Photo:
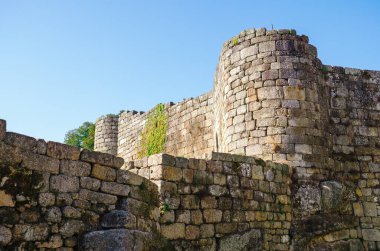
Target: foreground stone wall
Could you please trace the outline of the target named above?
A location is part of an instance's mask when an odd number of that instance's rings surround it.
[[[148,250],[150,245],[154,245],[154,233],[158,232],[157,220],[159,215],[157,187],[147,180],[133,173],[119,169],[123,164],[123,159],[112,155],[84,150],[53,142],[47,142],[22,135],[5,131],[5,121],[0,120],[0,250],[34,250],[53,249],[72,250],[79,247],[84,250],[116,250],[124,246],[129,250]]]
[[[161,235],[171,241],[176,250],[290,250],[290,230],[292,218],[291,195],[291,181],[292,171],[288,166],[271,162],[265,162],[257,158],[226,154],[213,153],[212,158],[208,160],[177,157],[166,155],[156,155],[128,163],[128,170],[146,178],[157,184],[161,202],[161,212],[160,223]]]

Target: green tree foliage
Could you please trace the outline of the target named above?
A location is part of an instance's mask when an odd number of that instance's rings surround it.
[[[84,122],[79,128],[68,131],[65,136],[64,142],[69,145],[86,149],[91,150],[95,149],[94,148],[95,125],[94,123],[86,122]]]

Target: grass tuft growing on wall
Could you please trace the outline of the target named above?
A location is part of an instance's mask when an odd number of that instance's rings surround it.
[[[152,111],[148,116],[147,121],[144,128],[141,133],[140,152],[139,150],[138,157],[140,158],[163,152],[165,149],[166,136],[168,120],[167,115],[165,111],[165,104],[159,104],[154,107]]]

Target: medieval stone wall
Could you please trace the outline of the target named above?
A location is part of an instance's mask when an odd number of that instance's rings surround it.
[[[53,142],[47,142],[23,135],[5,131],[5,121],[0,120],[0,250],[42,250],[49,249],[72,250],[80,248],[82,250],[116,250],[127,247],[125,250],[147,250],[154,242],[154,233],[158,232],[159,227],[157,221],[159,216],[157,187],[149,181],[131,172],[119,169],[123,164],[123,159],[112,155],[84,150]]]
[[[267,162],[251,157],[217,153],[213,153],[210,160],[178,157],[167,155],[154,155],[150,157],[128,163],[128,170],[148,179],[157,184],[161,202],[161,212],[160,223],[161,235],[171,241],[176,250],[290,250],[290,230],[292,218],[291,196],[291,179],[292,171],[288,166],[271,162]]]

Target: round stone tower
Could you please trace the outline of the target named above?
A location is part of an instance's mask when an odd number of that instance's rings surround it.
[[[112,154],[116,155],[118,146],[118,125],[119,115],[106,115],[99,118],[96,122],[95,130],[94,149],[96,151]]]
[[[215,122],[214,127],[216,151],[255,156],[268,160],[285,163],[295,166],[319,166],[325,162],[331,143],[327,129],[328,117],[327,95],[324,88],[323,67],[317,56],[316,48],[309,44],[307,36],[298,36],[294,30],[267,30],[262,28],[257,30],[248,30],[244,31],[224,44],[218,65],[214,83],[214,114]]]

